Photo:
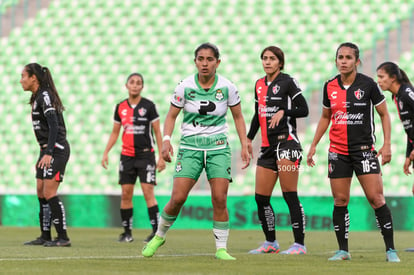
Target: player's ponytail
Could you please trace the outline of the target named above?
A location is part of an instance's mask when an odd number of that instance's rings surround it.
[[[26,70],[29,76],[35,75],[39,83],[39,89],[43,89],[49,91],[52,95],[52,104],[58,113],[63,112],[65,108],[62,103],[57,91],[50,71],[47,67],[43,67],[37,63],[30,63],[25,66],[25,70]],[[33,93],[28,104],[32,105],[34,102],[36,94]]]
[[[398,83],[401,84],[408,84],[412,86],[412,85],[407,75],[404,70],[402,70],[397,64],[388,61],[383,63],[377,67],[377,71],[381,69],[383,70],[391,77],[395,76]]]

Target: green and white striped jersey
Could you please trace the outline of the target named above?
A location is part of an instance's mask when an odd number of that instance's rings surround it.
[[[171,99],[171,104],[179,108],[183,108],[183,122],[181,128],[181,135],[180,147],[196,150],[215,150],[223,148],[227,146],[227,129],[226,116],[228,107],[234,106],[240,103],[240,98],[237,88],[232,82],[220,75],[216,74],[215,81],[211,88],[207,91],[200,86],[198,82],[198,75],[194,74],[181,81],[177,86]]]

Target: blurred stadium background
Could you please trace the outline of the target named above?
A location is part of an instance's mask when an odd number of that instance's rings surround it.
[[[120,138],[110,154],[110,169],[105,171],[100,164],[102,154],[113,125],[113,112],[115,104],[128,96],[124,85],[127,75],[135,71],[142,73],[145,80],[143,95],[157,103],[162,125],[169,106],[169,98],[176,84],[184,77],[195,72],[192,53],[198,44],[209,41],[218,45],[223,56],[219,72],[237,84],[242,98],[242,106],[248,126],[253,114],[253,83],[264,74],[259,57],[262,48],[275,44],[284,50],[286,57],[285,71],[298,79],[311,108],[310,117],[299,120],[299,130],[305,154],[312,139],[321,108],[321,89],[325,80],[336,74],[334,63],[335,50],[341,42],[351,41],[359,45],[362,52],[362,64],[361,71],[375,78],[375,68],[381,61],[390,60],[397,62],[414,80],[414,3],[409,0],[198,0],[0,0],[0,81],[2,88],[0,95],[0,194],[35,194],[34,166],[38,152],[30,121],[29,93],[22,91],[19,81],[22,68],[26,63],[37,62],[50,68],[66,109],[65,116],[72,153],[64,182],[59,191],[64,194],[120,194],[117,172],[120,149]],[[392,138],[393,161],[383,168],[385,191],[387,196],[407,196],[411,194],[412,177],[406,177],[402,171],[406,139],[395,108],[390,99],[390,94],[386,93],[392,120],[393,133]],[[301,196],[330,195],[326,166],[328,139],[326,134],[319,145],[316,158],[317,166],[312,169],[303,164],[299,192]],[[245,170],[240,170],[238,138],[229,115],[230,137],[233,150],[233,170],[234,182],[229,190],[231,194],[254,194],[255,164]],[[157,194],[170,194],[173,165],[169,164],[165,172],[158,174]],[[203,175],[194,192],[201,194],[209,192]],[[377,148],[382,145],[382,131],[377,117]],[[352,195],[364,195],[358,183],[352,185]],[[173,139],[176,146],[180,128],[176,127]],[[260,143],[258,135],[255,142],[257,152]]]

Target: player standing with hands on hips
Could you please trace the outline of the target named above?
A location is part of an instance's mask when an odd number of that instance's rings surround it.
[[[381,89],[385,91],[390,91],[397,108],[400,119],[403,123],[404,128],[407,135],[406,158],[403,167],[404,173],[407,175],[411,174],[410,170],[410,166],[414,160],[414,144],[413,146],[414,138],[414,88],[406,73],[396,64],[392,62],[383,62],[377,69],[377,73],[378,83]],[[412,190],[414,196],[414,185],[413,183]]]
[[[357,72],[357,67],[360,63],[358,47],[354,43],[346,42],[339,45],[336,52],[335,60],[339,74],[325,83],[323,91],[323,111],[307,156],[307,164],[312,167],[316,164],[313,159],[317,145],[331,123],[329,134],[330,144],[328,158],[328,176],[330,180],[331,189],[334,199],[333,222],[339,249],[329,260],[333,261],[342,260],[351,260],[351,255],[348,249],[348,239],[350,219],[347,206],[350,198],[350,188],[354,171],[368,201],[375,212],[376,219],[384,240],[386,253],[386,260],[390,262],[400,262],[394,246],[393,228],[391,211],[387,205],[383,193],[383,187],[380,164],[377,157],[382,156],[382,165],[391,161],[391,146],[390,142],[391,126],[389,114],[384,96],[372,78]],[[374,148],[375,139],[374,106],[381,119],[384,138],[384,145],[377,153]]]
[[[63,116],[64,107],[59,96],[49,69],[36,63],[30,63],[25,66],[22,72],[20,82],[24,91],[31,91],[32,93],[29,103],[32,108],[31,114],[34,132],[40,147],[40,154],[36,166],[37,194],[40,206],[39,217],[41,232],[41,236],[34,240],[25,243],[25,245],[42,245],[48,247],[70,247],[71,243],[67,234],[65,211],[64,205],[57,194],[58,187],[63,180],[65,170],[70,154],[70,147],[66,137],[66,128]],[[51,235],[51,225],[52,221],[57,232],[57,238],[52,240]]]
[[[139,177],[144,198],[146,202],[149,217],[152,228],[152,232],[143,242],[147,242],[152,239],[158,226],[159,210],[157,201],[154,194],[154,185],[156,185],[156,168],[159,173],[165,169],[165,163],[161,154],[161,146],[162,146],[159,116],[155,104],[151,101],[141,96],[141,93],[144,87],[144,80],[142,75],[138,73],[132,73],[128,77],[125,85],[128,91],[129,97],[116,105],[114,113],[114,120],[113,129],[110,136],[101,161],[102,166],[106,169],[108,165],[108,153],[117,141],[122,126],[124,129],[122,137],[122,150],[120,158],[119,171],[119,183],[122,189],[120,211],[121,218],[124,231],[119,238],[118,242],[132,242],[133,206],[132,198],[137,177]],[[155,134],[159,155],[157,163],[155,157],[153,131]]]
[[[165,121],[162,153],[165,161],[170,162],[174,152],[170,141],[177,117],[182,109],[184,113],[181,128],[182,135],[177,156],[173,186],[171,197],[161,214],[158,229],[155,236],[142,250],[142,256],[151,257],[160,246],[164,244],[167,231],[173,224],[176,219],[192,188],[196,183],[203,169],[205,169],[210,186],[213,209],[213,232],[216,243],[216,249],[215,258],[222,260],[232,260],[236,259],[227,253],[227,241],[229,233],[229,216],[227,206],[227,195],[229,184],[231,180],[231,152],[227,138],[227,130],[226,117],[227,109],[230,108],[241,144],[241,159],[243,163],[243,170],[250,164],[250,155],[248,151],[245,123],[241,108],[241,103],[237,88],[234,84],[216,72],[220,62],[220,56],[218,48],[210,43],[204,43],[197,47],[194,60],[198,73],[188,77],[178,84],[171,99],[171,105]]]

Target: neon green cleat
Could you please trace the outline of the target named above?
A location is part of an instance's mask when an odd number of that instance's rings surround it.
[[[160,237],[156,235],[151,239],[151,241],[146,244],[143,248],[142,251],[142,255],[145,257],[152,257],[160,246],[162,246],[165,242],[165,238]]]
[[[236,260],[236,258],[235,258],[228,254],[228,253],[225,248],[221,248],[216,251],[215,258],[221,260]]]

